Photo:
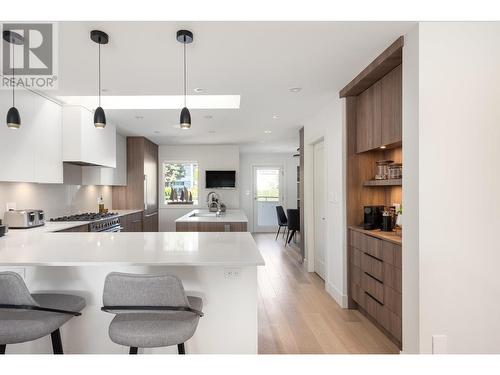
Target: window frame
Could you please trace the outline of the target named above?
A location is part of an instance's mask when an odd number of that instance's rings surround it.
[[[200,166],[200,162],[196,160],[163,160],[160,166],[161,170],[160,191],[161,196],[160,203],[161,208],[173,209],[180,208],[182,209],[191,208],[195,209],[200,207],[200,173],[201,169]],[[165,164],[196,164],[198,169],[198,178],[196,182],[198,187],[198,202],[191,204],[168,204],[165,199],[165,189],[164,172],[164,168]]]

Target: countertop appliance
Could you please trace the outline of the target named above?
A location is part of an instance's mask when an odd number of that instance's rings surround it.
[[[384,209],[384,205],[377,205],[375,206],[364,206],[364,224],[363,226],[365,230],[369,230],[380,229],[382,225],[382,217]]]
[[[119,214],[110,212],[106,213],[101,213],[87,212],[89,213],[84,213],[54,218],[49,219],[52,222],[63,222],[86,221],[90,221],[89,226],[89,232],[119,232],[123,229],[121,225],[120,217],[116,216]]]
[[[10,210],[5,212],[3,221],[5,225],[12,229],[23,229],[37,227],[45,225],[45,218],[44,211],[39,209],[25,209],[23,210]]]

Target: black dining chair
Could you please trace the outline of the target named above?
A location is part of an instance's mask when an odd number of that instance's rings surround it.
[[[287,209],[288,225],[287,223],[288,231],[288,235],[287,239],[286,244],[289,244],[297,231],[300,231],[300,218],[299,209]]]
[[[287,227],[288,224],[287,217],[284,211],[283,206],[276,206],[277,217],[277,221],[279,226],[276,236],[275,240],[277,240],[278,237],[281,229],[283,227]],[[283,232],[283,237],[285,234],[285,229]]]

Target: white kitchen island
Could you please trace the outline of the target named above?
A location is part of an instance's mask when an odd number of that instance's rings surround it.
[[[61,332],[65,353],[128,353],[128,348],[112,343],[108,335],[108,327],[113,315],[99,311],[102,305],[102,293],[105,276],[112,271],[149,274],[174,274],[182,278],[187,294],[202,297],[205,316],[201,318],[195,335],[186,344],[186,353],[257,353],[257,267],[265,263],[249,232],[219,233],[52,233],[40,229],[35,230],[12,231],[0,239],[0,270],[11,270],[22,274],[31,292],[63,292],[76,294],[86,298],[87,304],[80,317],[75,317],[62,327]],[[7,353],[52,353],[50,337],[45,337],[33,342],[7,346]],[[138,350],[142,353],[176,353],[176,347]]]

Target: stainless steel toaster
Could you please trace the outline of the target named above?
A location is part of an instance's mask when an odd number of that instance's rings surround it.
[[[42,226],[45,224],[45,218],[44,211],[39,209],[27,209],[23,210],[9,210],[4,213],[4,218],[3,223],[12,229],[21,229]]]

